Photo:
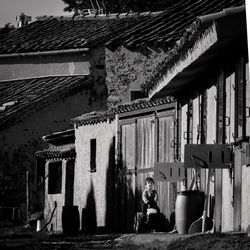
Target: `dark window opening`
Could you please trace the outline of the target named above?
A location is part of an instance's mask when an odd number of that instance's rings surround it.
[[[52,162],[54,163],[49,163],[48,172],[48,194],[57,194],[61,193],[62,181],[62,162]]]
[[[37,162],[35,163],[37,163],[36,168],[37,166],[36,173],[36,186],[38,190],[40,188],[43,187],[44,183],[45,173],[45,161],[46,163],[45,159],[41,158],[37,158]]]
[[[91,139],[90,142],[90,171],[92,172],[96,172],[96,139]]]

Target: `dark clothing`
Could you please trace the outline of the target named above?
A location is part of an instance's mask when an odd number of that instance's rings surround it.
[[[149,203],[157,202],[158,200],[158,195],[156,190],[152,190],[150,191],[146,189],[145,189],[142,194],[142,198],[143,202],[147,204],[147,203],[151,202]]]
[[[144,203],[143,201],[142,206],[142,212],[143,216],[147,216],[147,209],[150,208],[155,208],[157,211],[158,216],[160,214],[160,210],[159,207],[158,207],[156,202]]]

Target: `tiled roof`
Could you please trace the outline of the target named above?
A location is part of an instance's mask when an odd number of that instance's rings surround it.
[[[55,146],[67,144],[74,143],[75,137],[75,133],[74,129],[69,129],[69,130],[57,132],[52,134],[46,135],[42,137],[43,140],[53,145],[57,145]]]
[[[173,47],[180,38],[185,31],[195,20],[198,16],[212,13],[220,11],[225,8],[242,5],[246,1],[242,0],[180,0],[176,1],[170,1],[169,7],[159,15],[156,16],[152,19],[136,25],[129,29],[125,32],[108,42],[107,45],[113,49],[121,44],[132,49],[141,47],[160,48],[167,50]]]
[[[193,23],[198,16],[220,11],[225,8],[244,4],[245,0],[179,0],[177,1],[169,1],[169,7],[161,13],[157,14],[139,15],[135,13],[132,15],[121,15],[118,17],[94,17],[90,18],[86,17],[71,19],[73,18],[47,18],[36,21],[22,28],[15,30],[0,38],[0,54],[13,53],[20,53],[42,51],[61,50],[81,48],[90,48],[105,44],[112,49],[122,45],[132,49],[146,47],[168,49],[174,46],[188,27]]]
[[[53,17],[41,19],[21,28],[15,30],[0,38],[0,54],[13,53],[25,53],[29,52],[61,50],[84,48],[92,48],[99,45],[103,45],[110,39],[114,37],[140,22],[143,22],[154,17],[149,14],[147,15],[135,15],[125,18],[109,18],[105,16],[101,17],[93,18],[84,17],[76,19],[68,18],[59,18]]]
[[[48,105],[64,96],[70,95],[82,89],[89,87],[90,80],[88,76],[61,76],[57,77],[46,77],[42,78],[30,79],[7,81],[0,82],[0,128],[6,127],[14,124],[14,123],[23,119],[26,114],[32,113]]]
[[[120,105],[114,108],[112,108],[106,111],[96,111],[82,115],[71,120],[72,122],[78,126],[85,125],[94,124],[107,121],[111,121],[115,119],[115,114],[119,114],[133,111],[138,110],[140,110],[152,107],[157,106],[173,103],[176,102],[174,98],[170,96],[166,96],[168,97],[159,98],[151,101],[142,99],[141,100],[137,100],[133,103],[126,104]]]
[[[74,145],[73,147],[69,148],[65,150],[60,149],[56,150],[46,149],[47,150],[38,151],[35,153],[36,157],[40,158],[53,159],[51,158],[66,159],[70,159],[75,158],[76,154]]]
[[[115,113],[119,114],[122,113],[131,112],[131,111],[144,109],[152,107],[157,106],[168,104],[175,102],[175,101],[174,97],[170,96],[165,96],[167,97],[160,98],[153,100],[142,99],[136,100],[132,103],[125,104],[119,105],[115,108],[114,109]]]

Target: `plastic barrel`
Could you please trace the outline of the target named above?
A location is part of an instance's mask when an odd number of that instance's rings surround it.
[[[66,234],[75,234],[79,232],[80,222],[78,207],[79,206],[63,206],[62,213],[62,225],[63,233]]]
[[[176,214],[176,223],[177,229],[179,234],[187,234],[190,226],[193,222],[202,216],[204,205],[204,192],[202,192],[195,190],[191,190],[187,191],[177,192],[176,206],[175,210]]]

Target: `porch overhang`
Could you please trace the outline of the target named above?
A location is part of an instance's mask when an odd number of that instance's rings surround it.
[[[149,98],[152,99],[168,95],[172,95],[190,86],[192,82],[200,78],[205,71],[219,63],[222,59],[234,54],[238,50],[242,49],[242,45],[247,48],[246,16],[244,6],[243,8],[239,8],[235,11],[231,10],[231,12],[223,12],[224,15],[218,13],[201,17],[199,19],[201,23],[199,33],[196,40],[191,44],[187,41],[189,44],[182,46],[188,48],[183,52],[182,50],[174,60],[167,62],[167,66],[162,75],[149,91]],[[204,25],[209,26],[204,29]]]

